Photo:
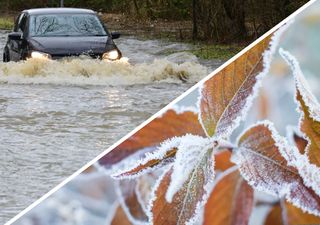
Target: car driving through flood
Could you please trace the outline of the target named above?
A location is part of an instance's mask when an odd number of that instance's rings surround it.
[[[9,33],[3,53],[3,62],[25,60],[29,58],[48,59],[58,59],[66,57],[85,55],[94,58],[109,60],[116,60],[121,58],[121,53],[115,44],[113,40],[120,37],[120,33],[114,32],[110,33],[94,11],[86,9],[66,8],[44,8],[40,9],[31,9],[22,11],[15,21],[13,32]]]

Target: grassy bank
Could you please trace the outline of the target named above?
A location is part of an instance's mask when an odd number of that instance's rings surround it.
[[[244,48],[244,46],[230,45],[223,45],[207,44],[201,43],[203,44],[197,44],[191,52],[192,53],[198,57],[202,59],[217,59],[226,60],[230,58],[239,52]]]
[[[101,17],[111,31],[118,31],[124,35],[131,35],[143,40],[157,39],[161,39],[176,42],[188,43],[188,44],[192,45],[192,50],[188,51],[202,59],[212,59],[227,60],[233,56],[245,47],[245,44],[241,45],[233,44],[228,44],[224,45],[218,44],[212,44],[205,42],[198,41],[194,42],[192,39],[192,22],[188,20],[180,21],[176,21],[161,19],[156,20],[140,19],[136,18],[128,17],[122,14],[102,14]],[[176,53],[171,51],[166,53],[168,54]]]
[[[7,30],[11,30],[13,27],[14,26],[13,19],[9,17],[0,17],[0,29]]]

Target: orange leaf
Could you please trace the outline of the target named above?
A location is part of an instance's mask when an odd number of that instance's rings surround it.
[[[138,199],[137,195],[135,191],[136,185],[136,181],[134,180],[122,180],[118,182],[118,189],[121,201],[122,208],[125,208],[129,211],[125,212],[127,211],[124,212],[130,214],[126,216],[130,217],[129,216],[138,222],[147,222],[148,219],[143,208]]]
[[[183,154],[189,154],[194,155],[195,159],[193,161],[189,156],[187,157],[191,160],[190,163],[196,162],[197,158],[201,158],[199,154],[202,152],[204,152],[214,145],[213,143],[211,144],[209,139],[204,137],[187,134],[187,135],[180,137],[174,137],[164,142],[155,150],[151,153],[147,154],[128,168],[123,169],[115,172],[112,176],[119,179],[128,178],[130,179],[141,176],[141,175],[177,161],[177,157],[176,153],[180,155]],[[196,149],[199,152],[192,154],[192,149]],[[206,143],[201,144],[205,146],[203,146],[199,143],[203,141]],[[208,149],[201,149],[204,148],[208,147]],[[184,159],[183,164],[186,160]]]
[[[144,148],[150,147],[157,146],[162,142],[166,140],[175,136],[182,136],[186,134],[192,134],[196,135],[205,136],[204,132],[198,120],[198,115],[191,111],[186,111],[179,113],[173,110],[169,110],[160,117],[155,119],[119,145],[114,149],[99,160],[99,163],[107,167],[109,167],[113,164],[118,162],[130,155]]]
[[[266,225],[305,225],[316,224],[320,224],[320,217],[315,216],[307,213],[304,213],[302,210],[287,202],[282,201],[281,205],[280,203],[279,203],[275,205],[269,213],[266,219],[265,224]],[[281,207],[285,207],[284,211]]]
[[[248,108],[252,101],[251,96],[254,96],[257,87],[258,81],[262,78],[264,61],[263,58],[263,54],[268,48],[272,35],[269,35],[242,55],[211,78],[205,82],[201,92],[200,107],[200,117],[203,125],[208,135],[212,136],[215,134],[220,137],[227,137],[237,126],[243,116],[242,116]]]
[[[305,149],[301,155],[301,149],[299,149],[299,153],[296,148],[291,149],[291,151],[286,151],[284,155],[285,155],[289,163],[297,168],[305,183],[308,187],[312,187],[315,192],[320,196],[320,105],[315,97],[311,92],[299,66],[299,64],[295,58],[290,53],[280,49],[280,53],[290,66],[293,72],[295,78],[296,86],[296,99],[298,103],[300,110],[301,115],[300,120],[300,129],[304,135],[303,135],[306,140],[307,138],[308,143]]]
[[[231,162],[231,152],[228,150],[223,150],[216,154],[215,155],[215,170],[224,171],[231,167],[235,165],[235,164]]]
[[[111,225],[132,225],[132,224],[127,217],[122,207],[121,206],[120,204],[116,210],[115,214],[111,223]]]
[[[253,206],[253,190],[241,176],[239,172],[236,167],[228,170],[222,174],[220,178],[218,178],[209,198],[205,206],[204,221],[204,225],[247,225],[250,217]]]
[[[296,146],[301,154],[304,154],[308,143],[309,142],[300,135],[295,132],[293,132],[293,139],[295,143]]]
[[[320,224],[320,217],[315,216],[307,213],[305,213],[300,209],[291,204],[286,202],[285,204],[286,210],[286,215],[288,223],[288,225],[294,225],[298,224],[301,225]]]
[[[297,90],[297,94],[296,97],[298,101],[300,104],[300,108],[303,112],[305,116],[301,118],[300,127],[301,131],[306,134],[310,141],[310,145],[307,147],[306,151],[308,155],[310,162],[320,167],[320,121],[317,120],[310,115],[310,107],[307,106],[299,90]]]
[[[148,211],[148,207],[152,194],[153,188],[158,178],[158,175],[151,173],[150,173],[147,175],[142,176],[137,179],[136,187],[135,189],[137,197],[139,200],[139,202],[146,213],[150,211]]]
[[[304,77],[297,61],[290,53],[280,49],[280,55],[284,58],[291,68],[293,73],[295,77],[296,87],[296,99],[299,104],[300,112],[303,114],[300,118],[300,129],[307,137],[309,143],[305,151],[309,158],[309,161],[319,167],[320,167],[320,105],[314,95],[312,94]]]
[[[165,196],[171,181],[172,168],[164,175],[155,193],[155,199],[152,205],[152,223],[158,225],[185,225],[189,220],[194,218],[198,204],[201,204],[206,193],[205,185],[212,181],[213,175],[211,172],[210,168],[213,168],[211,156],[211,153],[208,152],[199,165],[193,171],[189,178],[184,184],[182,188],[174,195],[171,203],[168,203]]]
[[[159,165],[166,165],[167,163],[171,163],[174,156],[175,156],[177,149],[178,148],[174,148],[170,150],[169,150],[166,152],[164,157],[160,159],[152,159],[144,161],[139,162],[137,166],[133,167],[133,168],[126,171],[122,172],[118,174],[114,174],[113,177],[117,178],[121,178],[132,177],[136,175],[151,168],[153,168]]]
[[[241,173],[251,186],[267,193],[281,197],[285,196],[285,198],[296,206],[316,215],[320,215],[320,198],[314,191],[314,190],[305,186],[303,179],[300,176],[298,171],[295,167],[289,166],[287,162],[280,152],[283,152],[283,149],[288,147],[284,139],[278,135],[273,127],[270,123],[266,123],[262,124],[259,124],[247,130],[240,138],[238,143],[239,147],[234,151],[233,160],[239,167]]]
[[[275,204],[277,205],[274,205],[268,214],[264,223],[264,225],[286,225],[283,222],[282,209],[280,204]],[[289,225],[288,223],[287,225]]]

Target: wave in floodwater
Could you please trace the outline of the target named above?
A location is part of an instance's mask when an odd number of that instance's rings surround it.
[[[121,85],[144,84],[156,82],[161,82],[176,83],[183,82],[194,83],[198,81],[206,75],[207,75],[208,69],[197,62],[191,61],[180,63],[176,63],[168,59],[156,59],[152,62],[144,63],[130,64],[127,58],[122,58],[121,60],[112,62],[83,58],[74,58],[56,61],[52,60],[39,60],[31,59],[21,62],[0,63],[0,83],[25,84],[49,84],[82,85]]]

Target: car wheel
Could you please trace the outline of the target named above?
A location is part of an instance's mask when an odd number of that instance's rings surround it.
[[[10,60],[10,58],[8,50],[4,50],[6,51],[3,53],[3,62],[9,62]]]

